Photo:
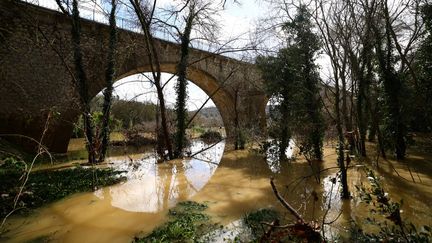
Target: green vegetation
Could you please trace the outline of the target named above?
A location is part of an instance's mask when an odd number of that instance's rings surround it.
[[[193,126],[191,129],[192,133],[201,135],[202,134],[206,132],[205,128],[204,128],[201,126],[196,125],[198,126]]]
[[[385,191],[379,178],[375,175],[373,171],[368,169],[367,172],[370,188],[363,185],[357,187],[360,193],[360,196],[363,202],[371,206],[370,211],[371,217],[365,218],[365,223],[372,225],[378,228],[378,233],[364,232],[355,222],[352,231],[352,238],[365,242],[430,242],[432,239],[432,232],[430,226],[423,226],[421,230],[419,230],[411,223],[404,220],[401,215],[401,208],[404,201],[394,202]]]
[[[102,130],[103,124],[103,113],[99,111],[96,111],[92,113],[92,119],[91,117],[92,125],[96,131],[94,132],[98,133]],[[84,133],[83,122],[82,116],[80,116],[78,120],[74,125],[73,133],[72,136],[76,138],[82,138],[84,137]],[[122,121],[113,117],[111,114],[110,119],[110,131],[118,131],[121,129],[122,125]]]
[[[293,20],[284,24],[284,28],[286,35],[288,45],[284,48],[280,49],[276,57],[259,57],[256,62],[262,71],[266,86],[266,91],[268,95],[273,97],[270,115],[271,115],[271,125],[269,129],[270,136],[274,138],[280,148],[280,159],[285,160],[286,158],[285,153],[292,135],[296,135],[299,143],[304,154],[310,155],[311,159],[322,160],[322,143],[324,132],[324,122],[321,115],[321,106],[318,85],[320,81],[317,64],[314,64],[316,54],[320,47],[317,35],[312,32],[313,27],[310,14],[305,6],[301,6],[298,10],[297,14]]]
[[[111,116],[110,114],[112,101],[113,85],[115,73],[116,60],[115,55],[116,54],[118,38],[117,37],[116,16],[116,12],[117,4],[115,0],[111,0],[111,8],[109,20],[110,32],[109,45],[107,59],[108,64],[106,68],[105,75],[106,88],[103,92],[104,98],[104,102],[102,110],[102,124],[100,128],[101,130],[99,134],[97,132],[96,134],[101,142],[100,148],[98,149],[99,155],[98,161],[100,162],[104,161],[108,148],[111,129]]]
[[[207,209],[207,205],[190,201],[184,201],[186,202],[181,202],[174,208],[169,210],[169,214],[170,220],[147,236],[143,238],[135,238],[135,242],[199,242],[206,235],[218,228],[218,225],[210,222],[210,217],[206,214],[202,212]]]
[[[198,17],[198,13],[195,8],[197,7],[195,2],[191,2],[189,6],[189,12],[185,20],[185,26],[183,32],[179,32],[181,41],[180,46],[180,60],[178,63],[176,68],[178,77],[175,89],[176,89],[177,96],[175,108],[177,122],[176,123],[175,143],[174,157],[178,158],[182,156],[185,145],[187,124],[187,115],[186,102],[188,97],[187,90],[187,78],[186,80],[189,58],[189,47],[191,39],[190,37],[192,30],[193,25],[198,21],[194,19]]]
[[[18,212],[23,213],[63,198],[74,193],[90,191],[100,187],[112,185],[122,181],[124,178],[120,176],[121,172],[117,172],[110,169],[98,169],[77,167],[79,168],[72,169],[43,171],[36,171],[29,174],[28,180],[21,194],[17,203]],[[2,161],[0,167],[0,190],[1,194],[0,201],[0,217],[4,217],[13,209],[15,196],[18,194],[27,174],[28,168],[27,164],[13,158],[7,158]]]
[[[262,225],[262,222],[266,222],[271,223],[275,221],[279,221],[281,218],[279,214],[276,210],[272,209],[268,209],[266,208],[253,212],[252,212],[246,215],[243,220],[246,225],[250,228],[253,235],[256,239],[259,239],[264,233],[265,235],[264,229]]]
[[[415,64],[419,74],[419,82],[414,94],[415,98],[415,102],[411,111],[413,118],[411,122],[411,126],[418,131],[428,132],[432,132],[432,106],[426,104],[432,104],[432,3],[423,5],[422,10],[423,22],[425,22],[426,32],[417,53],[418,57]]]
[[[156,118],[156,105],[151,103],[145,103],[137,101],[131,100],[122,100],[117,97],[113,97],[111,111],[111,115],[113,120],[118,120],[121,125],[115,128],[121,128],[126,129],[134,127],[134,126],[150,122],[154,122]],[[104,97],[99,95],[94,97],[91,103],[92,112],[102,112],[101,106],[102,106]]]

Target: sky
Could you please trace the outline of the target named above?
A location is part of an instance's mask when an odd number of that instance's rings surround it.
[[[262,10],[263,6],[254,0],[239,0],[238,4],[233,1],[228,0],[225,6],[225,10],[219,12],[219,16],[215,16],[216,20],[220,23],[220,34],[223,39],[227,39],[239,35],[239,33],[244,33],[244,38],[247,38],[250,31],[254,29],[254,24],[259,17],[263,14]],[[115,89],[113,94],[122,99],[156,103],[157,101],[156,89],[148,82],[135,82],[138,80],[143,81],[147,79],[141,75],[133,75],[117,81],[114,85]],[[188,99],[187,106],[188,110],[194,110],[200,107],[208,97],[198,86],[189,81],[188,84]],[[164,94],[166,98],[166,102],[169,107],[173,107],[175,103],[175,85],[176,79],[173,79],[164,89]],[[105,22],[103,15],[94,14],[90,9],[94,8],[95,4],[90,1],[83,2],[83,6],[87,8],[80,11],[85,18],[94,18],[101,22]],[[25,1],[38,4],[41,6],[56,9],[57,7],[55,0],[25,0]],[[181,1],[175,0],[158,0],[158,6],[165,6],[172,3],[178,3]],[[172,76],[166,73],[161,76],[163,82]],[[213,107],[216,105],[210,100],[204,107]],[[95,0],[99,2],[102,0]]]
[[[258,18],[260,13],[260,6],[253,0],[244,0],[239,4],[233,4],[229,2],[226,6],[226,10],[221,12],[218,20],[221,24],[221,29],[220,34],[222,34],[224,38],[227,38],[238,35],[238,33],[245,33],[245,36],[252,29],[256,18]],[[154,103],[157,101],[157,96],[154,87],[150,87],[150,84],[134,83],[126,83],[132,80],[145,80],[145,78],[140,75],[133,75],[118,81],[116,84],[122,84],[115,89],[115,94],[124,99],[130,99],[134,97],[144,90],[148,92],[146,95],[139,96],[136,100],[141,101],[150,101]],[[197,109],[207,100],[208,96],[196,85],[189,81],[188,84],[188,99],[187,106],[188,110],[193,110]],[[175,103],[175,91],[174,89],[176,80],[172,80],[164,89],[167,105],[172,107]],[[206,103],[205,107],[215,107],[215,104],[211,100]],[[167,80],[172,74],[162,74],[162,80]],[[168,0],[164,0],[159,3],[164,4],[164,2],[172,2]],[[148,93],[150,89],[154,91],[152,93]]]

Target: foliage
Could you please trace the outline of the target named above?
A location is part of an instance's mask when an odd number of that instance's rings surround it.
[[[99,157],[98,161],[100,162],[105,160],[105,158],[109,143],[109,137],[112,130],[110,129],[111,121],[111,114],[110,116],[112,101],[113,85],[116,68],[115,57],[117,46],[118,39],[117,36],[116,17],[115,19],[116,9],[117,5],[116,0],[111,0],[111,8],[109,20],[110,34],[109,41],[109,45],[107,59],[108,64],[107,65],[105,75],[106,88],[103,92],[104,98],[104,102],[102,110],[102,120],[100,128],[99,140],[101,140],[101,145],[99,151]]]
[[[263,77],[266,81],[266,91],[268,95],[273,97],[270,109],[270,117],[272,125],[269,130],[269,135],[279,141],[280,151],[285,151],[292,135],[296,135],[299,137],[298,141],[304,148],[308,148],[313,155],[314,159],[322,160],[322,142],[324,134],[323,120],[320,112],[321,110],[319,91],[319,76],[317,71],[317,67],[314,63],[320,45],[317,36],[312,32],[313,26],[310,15],[306,6],[303,5],[298,8],[298,12],[292,22],[285,23],[284,28],[287,34],[288,46],[278,51],[277,57],[258,57],[257,63],[262,72]],[[285,153],[280,153],[282,160]]]
[[[175,134],[175,149],[174,156],[178,157],[182,156],[186,138],[186,122],[187,116],[186,101],[188,97],[187,92],[187,78],[186,80],[188,66],[189,52],[190,37],[193,26],[195,22],[194,19],[198,13],[195,13],[195,3],[196,2],[192,1],[189,6],[189,13],[185,19],[185,25],[183,33],[180,33],[181,37],[180,51],[180,60],[177,66],[177,72],[178,78],[176,86],[176,92],[177,96],[175,108],[177,121],[176,126],[177,130]]]
[[[118,175],[122,172],[117,172],[110,169],[87,169],[79,167],[74,169],[37,171],[30,173],[28,181],[18,202],[19,208],[22,208],[17,212],[27,212],[30,210],[58,200],[72,194],[79,192],[91,191],[96,188],[115,184],[125,179]],[[0,202],[0,217],[3,217],[11,211],[14,203],[14,199],[17,194],[24,179],[25,167],[15,160],[8,159],[0,167],[0,189],[1,193]]]
[[[403,220],[400,213],[404,201],[394,202],[385,191],[379,178],[374,174],[372,170],[367,170],[367,174],[370,185],[367,189],[363,184],[360,186],[356,186],[359,191],[362,201],[373,207],[370,210],[372,215],[384,216],[386,220],[378,220],[373,217],[367,217],[365,222],[376,226],[380,229],[378,233],[368,233],[364,232],[356,225],[353,226],[353,233],[356,238],[363,241],[372,242],[429,242],[432,238],[432,232],[429,226],[424,226],[422,230],[418,230],[412,223]]]
[[[113,97],[112,103],[111,114],[114,118],[120,120],[123,128],[126,129],[146,122],[155,121],[156,117],[156,105],[151,103],[145,103],[137,101],[131,100],[122,100],[117,97]],[[99,96],[94,97],[91,103],[92,111],[95,112],[102,112],[101,107],[103,103],[103,96]]]
[[[432,104],[432,3],[426,3],[422,8],[423,18],[426,28],[426,33],[417,52],[417,57],[416,64],[419,76],[419,83],[415,95],[415,104],[412,110],[413,114],[412,115],[413,119],[412,124],[413,128],[418,131],[432,132],[432,106],[427,104]]]
[[[193,126],[191,129],[193,133],[201,134],[205,132],[206,131],[205,128],[204,128],[200,126]]]
[[[145,137],[142,133],[142,130],[137,127],[133,127],[133,128],[126,130],[123,133],[126,140],[125,143],[125,145],[137,146],[150,145],[156,144],[156,141],[152,138]]]
[[[265,222],[270,223],[275,221],[276,220],[280,220],[280,216],[278,212],[276,210],[272,209],[265,208],[254,212],[252,212],[246,215],[243,219],[244,223],[251,229],[252,233],[255,238],[260,238],[264,233],[265,235],[264,229],[261,222]]]
[[[170,220],[147,236],[143,238],[135,238],[135,242],[198,242],[205,235],[218,228],[218,226],[209,222],[210,219],[208,215],[202,212],[207,209],[207,205],[190,201],[184,201],[186,202],[181,202],[174,208],[169,210],[169,214]]]
[[[235,148],[236,150],[241,149],[245,149],[246,144],[248,140],[248,137],[245,129],[239,127],[235,129],[237,129],[235,141]]]
[[[16,171],[22,173],[27,169],[27,164],[23,161],[16,159],[18,158],[12,157],[7,157],[3,159],[2,158],[0,165],[0,173],[4,173],[10,171]]]
[[[101,112],[93,112],[92,115],[93,126],[94,126],[97,134],[99,131],[103,129],[103,118],[104,120],[103,113]],[[114,118],[114,116],[110,116],[109,128],[110,126],[110,131],[116,131],[120,130],[121,125],[121,121],[117,119]]]
[[[209,130],[210,131],[205,131],[204,133],[200,135],[200,137],[204,142],[208,143],[212,143],[217,142],[223,139],[222,135],[217,131],[213,131]]]
[[[103,113],[99,111],[96,111],[92,113],[91,119],[92,125],[95,129],[96,133],[97,135],[102,128],[103,124]],[[73,137],[77,138],[81,138],[84,137],[83,117],[81,115],[78,119],[77,123],[74,124],[73,135]],[[114,118],[113,114],[110,117],[109,128],[110,126],[110,131],[118,131],[121,129],[122,125],[122,121],[118,119]]]

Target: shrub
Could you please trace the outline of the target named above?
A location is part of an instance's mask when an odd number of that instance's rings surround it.
[[[222,135],[219,132],[215,131],[205,131],[200,137],[204,142],[208,143],[212,143],[217,142],[223,139]]]

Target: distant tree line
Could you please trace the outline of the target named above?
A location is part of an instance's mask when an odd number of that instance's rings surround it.
[[[111,104],[110,121],[110,131],[121,131],[134,128],[135,129],[141,130],[141,132],[156,132],[156,116],[158,108],[156,104],[149,102],[142,102],[134,100],[125,100],[118,98],[120,97],[113,96]],[[216,107],[211,107],[201,110],[190,125],[192,127],[196,126],[201,127],[219,127],[224,126]],[[104,102],[104,95],[97,95],[90,103],[90,108],[92,115],[93,127],[97,130],[99,130],[103,127],[102,120],[103,115],[102,110],[102,105]],[[81,116],[75,125],[72,136],[75,137],[84,137],[83,117]],[[175,109],[167,109],[168,116],[172,121],[175,116]],[[191,111],[186,113],[191,116],[197,111]],[[173,130],[176,128],[171,125],[169,130]]]
[[[121,122],[121,127],[125,129],[131,128],[136,125],[141,124],[145,122],[154,122],[156,119],[157,105],[150,102],[143,102],[132,100],[122,100],[117,97],[113,97],[112,102],[111,113],[113,117]],[[98,95],[92,100],[91,104],[91,108],[92,112],[101,112],[101,105],[99,105],[103,103],[103,96]]]

